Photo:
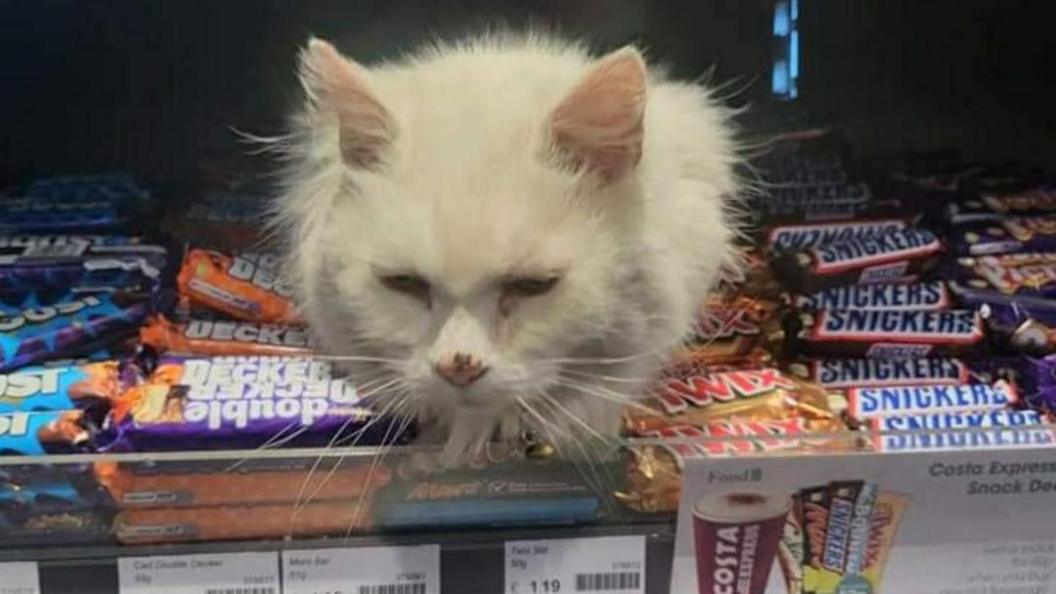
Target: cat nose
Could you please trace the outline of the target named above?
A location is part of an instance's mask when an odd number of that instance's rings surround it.
[[[464,353],[457,353],[450,357],[445,357],[435,365],[436,372],[447,381],[453,385],[463,387],[472,383],[484,375],[488,370],[481,360]]]

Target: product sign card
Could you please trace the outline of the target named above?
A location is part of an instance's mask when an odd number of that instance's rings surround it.
[[[1056,592],[1056,448],[1029,448],[902,454],[873,454],[704,459],[686,460],[671,592],[710,594],[979,594]]]

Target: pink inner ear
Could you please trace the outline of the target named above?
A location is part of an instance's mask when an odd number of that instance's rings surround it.
[[[613,180],[625,174],[638,163],[641,153],[646,86],[646,73],[644,61],[635,49],[627,48],[613,53],[601,59],[573,89],[551,115],[551,129],[555,145],[578,164],[594,170],[605,180]]]
[[[304,53],[302,65],[302,77],[322,109],[332,110],[337,116],[340,128],[339,133],[340,150],[344,161],[349,164],[364,167],[374,166],[380,161],[382,150],[394,139],[394,128],[391,116],[369,89],[366,81],[367,71],[356,63],[341,56],[333,46],[324,41],[312,39]]]

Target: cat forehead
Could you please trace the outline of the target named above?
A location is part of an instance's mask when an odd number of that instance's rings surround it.
[[[521,188],[480,185],[473,189],[461,184],[434,183],[427,187],[395,184],[345,200],[332,228],[334,245],[347,244],[349,249],[369,253],[370,260],[384,267],[413,269],[429,275],[468,279],[505,274],[518,271],[534,272],[566,267],[588,241],[597,223],[585,209],[575,207],[566,197],[544,197]]]

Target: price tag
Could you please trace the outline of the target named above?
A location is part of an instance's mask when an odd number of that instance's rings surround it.
[[[356,548],[312,550],[288,550],[283,552],[284,594],[440,594],[440,548],[438,544],[421,546]]]
[[[211,554],[176,556],[157,556],[122,558],[118,562],[120,594],[281,594],[278,570],[278,555],[274,552]]]
[[[520,541],[506,542],[505,594],[562,594],[566,593],[615,594],[644,594],[645,546],[643,535],[614,537]]]
[[[36,562],[13,562],[11,563],[0,563],[0,594],[40,594],[38,568]]]

